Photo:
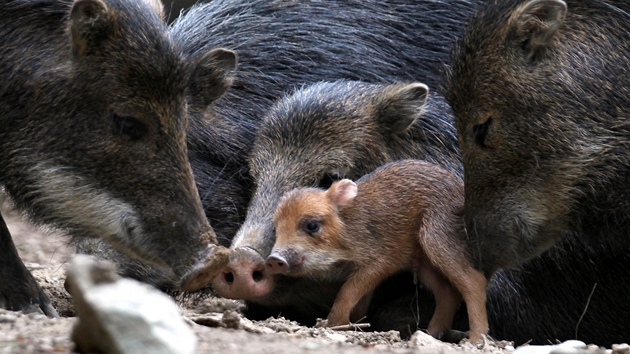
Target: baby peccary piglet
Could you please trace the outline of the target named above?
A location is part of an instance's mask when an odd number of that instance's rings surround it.
[[[437,165],[421,161],[405,160],[385,165],[358,180],[356,184],[347,178],[336,182],[327,190],[312,188],[297,188],[284,195],[274,215],[277,239],[271,254],[267,260],[267,267],[271,272],[291,276],[344,281],[328,316],[328,326],[344,325],[364,314],[374,289],[381,282],[398,271],[412,269],[422,283],[432,291],[436,300],[436,308],[427,330],[435,338],[441,338],[450,330],[455,313],[463,297],[467,306],[470,328],[470,341],[478,341],[489,330],[485,305],[487,280],[483,274],[472,267],[466,246],[463,220],[458,211],[463,205],[463,186],[460,180],[451,173]]]

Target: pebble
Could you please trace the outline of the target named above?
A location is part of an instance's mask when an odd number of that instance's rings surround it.
[[[613,344],[611,349],[613,354],[629,354],[630,352],[630,345],[626,344],[628,343],[623,343],[621,344]]]

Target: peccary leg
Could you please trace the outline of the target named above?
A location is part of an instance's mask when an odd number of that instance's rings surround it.
[[[435,286],[440,288],[439,279],[450,284],[451,289],[458,291],[466,303],[469,318],[470,334],[470,340],[476,342],[482,339],[482,335],[487,333],[489,328],[486,307],[486,294],[487,280],[483,274],[472,267],[471,262],[465,257],[468,253],[457,239],[444,239],[444,231],[440,232],[442,225],[454,225],[449,219],[442,220],[438,217],[428,218],[420,235],[419,240],[423,250],[431,250],[426,252],[427,257],[436,273],[432,280],[436,282]],[[434,292],[436,299],[436,313],[434,317],[438,315],[440,297],[445,296]],[[463,232],[463,228],[454,230],[454,233]],[[430,288],[430,284],[425,284]],[[451,311],[450,306],[447,311]]]
[[[432,336],[439,339],[443,339],[448,333],[452,326],[453,319],[462,300],[462,296],[459,293],[438,270],[427,261],[425,261],[420,268],[418,273],[420,280],[433,294],[435,299],[436,305],[434,313],[429,323],[427,330]]]
[[[463,275],[460,277],[454,277],[450,279],[453,284],[459,291],[462,295],[466,304],[469,319],[470,333],[469,337],[472,342],[476,342],[482,340],[482,335],[487,334],[489,329],[486,306],[486,296],[487,280],[481,272],[470,267],[462,272],[455,275]]]
[[[482,335],[487,334],[489,328],[486,307],[486,291],[487,281],[484,275],[462,261],[457,269],[444,269],[440,271],[448,278],[448,282],[435,268],[429,276],[431,280],[422,278],[423,283],[433,292],[436,299],[436,309],[428,329],[430,334],[439,338],[444,335],[451,326],[456,311],[463,297],[467,307],[470,331],[469,337],[472,343],[482,340]],[[421,272],[421,276],[427,275]]]
[[[350,320],[352,323],[356,323],[360,321],[365,317],[372,299],[374,292],[370,291],[360,299],[356,305],[353,308],[350,315]]]
[[[342,286],[336,298],[328,317],[328,326],[331,327],[350,323],[350,314],[353,309],[365,295],[368,294],[386,277],[380,274],[390,274],[394,272],[380,271],[376,271],[376,269],[383,270],[378,265],[374,265],[371,269],[365,270],[360,270],[352,274]]]
[[[41,310],[45,314],[50,317],[59,317],[56,311],[52,306],[49,300],[30,272],[20,259],[4,219],[0,215],[0,307],[15,311],[34,312]]]

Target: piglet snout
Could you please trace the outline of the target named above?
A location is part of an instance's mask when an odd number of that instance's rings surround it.
[[[288,262],[284,256],[279,252],[274,251],[269,256],[266,261],[266,267],[267,271],[271,274],[286,274],[289,270]]]

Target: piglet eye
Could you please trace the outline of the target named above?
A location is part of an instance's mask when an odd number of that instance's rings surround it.
[[[304,225],[304,231],[310,235],[312,235],[318,232],[321,228],[321,224],[319,221],[315,220],[311,220]]]
[[[474,143],[482,147],[486,147],[486,145],[485,140],[488,133],[490,124],[491,124],[492,118],[488,118],[484,123],[476,124],[472,127],[472,131],[473,139]]]
[[[116,114],[112,114],[113,126],[114,134],[121,135],[126,135],[133,141],[139,140],[143,137],[148,133],[148,129],[145,124],[138,120],[132,117],[128,116],[120,116]]]

